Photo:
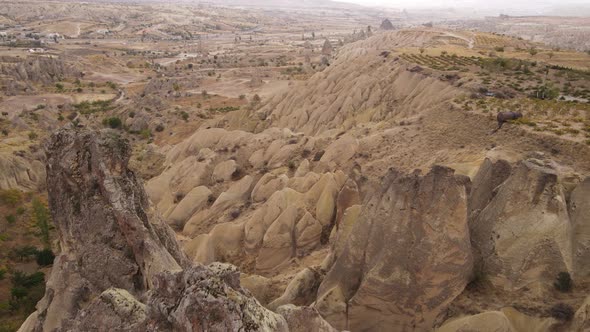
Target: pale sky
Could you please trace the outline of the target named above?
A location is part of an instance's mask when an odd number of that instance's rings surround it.
[[[551,8],[558,7],[581,7],[588,8],[590,5],[590,0],[336,0],[339,1],[355,3],[363,5],[402,8],[447,8],[451,7],[458,8],[476,8],[480,10],[486,10],[505,11],[508,13],[512,11],[536,13],[541,13],[546,11]]]

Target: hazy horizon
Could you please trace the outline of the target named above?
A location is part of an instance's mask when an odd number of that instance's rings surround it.
[[[441,0],[437,1],[421,0],[407,1],[409,0],[335,0],[333,1],[352,3],[367,6],[406,9],[450,8],[459,9],[472,9],[479,12],[489,11],[493,12],[509,14],[528,14],[532,15],[539,14],[547,14],[551,11],[557,9],[569,9],[584,8],[583,12],[571,11],[575,15],[582,15],[587,16],[590,3],[585,0],[569,0],[565,1],[553,0],[532,1],[530,0],[502,0],[494,1],[472,0]]]

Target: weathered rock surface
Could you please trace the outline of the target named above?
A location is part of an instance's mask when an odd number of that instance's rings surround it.
[[[321,317],[317,310],[311,307],[298,307],[294,305],[285,305],[278,308],[277,312],[285,318],[291,332],[335,332],[338,330],[335,329]]]
[[[573,321],[572,326],[572,330],[577,332],[586,331],[590,330],[590,296],[588,296],[580,307],[576,312]]]
[[[75,318],[80,306],[80,299],[92,299],[111,287],[127,290],[133,294],[138,294],[152,287],[153,279],[156,274],[166,271],[180,271],[187,261],[177,244],[173,232],[152,214],[142,185],[127,167],[130,150],[128,143],[113,132],[103,132],[99,135],[89,131],[61,130],[53,135],[47,149],[48,164],[47,169],[47,183],[50,207],[54,223],[60,235],[61,254],[56,258],[52,273],[47,283],[46,296],[39,302],[36,330],[47,330],[60,329],[70,320]]]
[[[278,298],[271,302],[268,306],[269,309],[274,310],[279,307],[286,304],[303,305],[310,305],[315,299],[316,293],[323,276],[323,272],[316,268],[305,268],[296,275],[291,281],[282,295]]]
[[[472,243],[476,257],[477,268],[496,286],[508,290],[517,289],[527,286],[550,285],[560,271],[572,272],[571,229],[564,193],[556,172],[548,167],[538,165],[529,161],[519,162],[508,178],[497,188],[497,192],[490,202],[470,224]],[[494,176],[492,171],[487,177]]]
[[[510,176],[511,170],[511,166],[507,161],[503,160],[493,161],[486,158],[477,172],[472,182],[470,195],[469,196],[468,213],[470,220],[475,219],[480,212],[486,207],[497,192],[496,188],[500,185]]]
[[[53,135],[47,148],[48,162],[47,166],[50,208],[59,235],[62,251],[55,261],[44,298],[37,304],[37,309],[21,327],[20,331],[227,331],[289,331],[289,326],[283,317],[266,309],[240,286],[240,274],[236,267],[228,264],[214,263],[208,266],[192,265],[181,251],[170,228],[153,213],[142,185],[127,167],[130,150],[128,143],[112,131],[94,132],[76,129],[62,129]],[[318,326],[326,325],[318,319]]]
[[[579,184],[573,191],[570,197],[569,208],[569,216],[570,216],[573,238],[573,260],[574,278],[586,278],[590,276],[590,177]]]
[[[0,155],[0,189],[17,189],[25,191],[29,191],[44,188],[45,176],[45,170],[42,162],[36,160],[30,161],[19,156],[11,155]]]
[[[490,332],[531,332],[529,331],[541,332],[558,331],[552,327],[557,321],[551,318],[539,318],[526,315],[512,308],[504,308],[498,311],[489,311],[470,316],[467,316],[451,320],[435,331],[440,332],[469,332],[473,331]]]
[[[461,292],[468,281],[472,268],[472,260],[466,214],[467,200],[464,186],[458,183],[451,169],[436,166],[424,177],[416,173],[406,176],[392,170],[383,182],[383,189],[371,197],[365,205],[340,252],[335,252],[336,260],[320,286],[315,306],[326,319],[336,328],[345,328],[355,331],[386,331],[395,326],[396,330],[426,330],[431,328],[437,315]]]

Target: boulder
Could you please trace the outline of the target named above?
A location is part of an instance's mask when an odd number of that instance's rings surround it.
[[[215,182],[221,182],[230,180],[238,168],[237,163],[233,160],[230,159],[222,162],[216,165],[214,169],[212,177]]]
[[[259,202],[266,201],[273,193],[282,189],[285,187],[289,179],[286,175],[282,174],[278,176],[272,173],[266,173],[257,183],[252,191],[251,197],[254,202]]]
[[[190,217],[196,212],[204,208],[207,204],[208,200],[212,193],[206,186],[198,186],[191,190],[174,208],[167,218],[169,224],[182,228]]]

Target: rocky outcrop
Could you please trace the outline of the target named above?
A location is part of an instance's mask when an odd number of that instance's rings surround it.
[[[329,56],[331,55],[333,51],[333,47],[331,43],[328,39],[326,39],[322,47],[321,51],[322,55]]]
[[[283,316],[286,320],[290,331],[293,332],[338,332],[334,328],[321,317],[317,310],[311,307],[299,307],[292,305],[285,305],[278,308],[277,312]]]
[[[590,331],[590,296],[588,296],[580,307],[576,312],[572,324],[572,331],[578,332],[585,331]]]
[[[573,266],[575,278],[586,278],[590,276],[590,177],[579,183],[570,196],[569,205],[569,215],[571,219],[571,229],[573,236],[572,251],[573,249]]]
[[[334,252],[336,259],[319,288],[315,307],[334,327],[360,331],[390,330],[393,325],[398,330],[426,330],[431,329],[436,318],[465,287],[471,274],[472,260],[466,214],[467,200],[464,186],[458,183],[451,169],[437,166],[424,176],[417,173],[405,176],[393,170],[383,181],[384,187],[367,201],[340,251]]]
[[[45,174],[45,170],[42,162],[38,160],[31,160],[15,155],[0,155],[0,189],[16,189],[24,191],[31,191],[44,188]]]
[[[53,135],[47,148],[48,162],[47,168],[50,209],[60,238],[61,253],[55,261],[44,298],[38,303],[36,311],[23,325],[19,331],[169,331],[288,331],[289,327],[283,317],[264,308],[240,286],[239,271],[233,265],[216,263],[205,266],[191,264],[179,248],[173,232],[151,209],[142,185],[127,167],[130,150],[129,144],[114,131],[93,132],[80,129],[62,129]]]
[[[559,272],[572,272],[571,229],[564,193],[557,174],[553,169],[532,160],[518,163],[508,178],[493,191],[497,191],[490,201],[470,224],[471,237],[478,269],[497,287],[507,290],[519,289],[523,287],[550,286]],[[486,175],[477,175],[476,179],[487,178],[480,183],[494,183],[495,172],[489,172],[489,166],[481,169]],[[478,190],[474,184],[474,193]],[[492,184],[487,189],[492,189]]]
[[[384,19],[381,24],[380,27],[381,30],[394,30],[394,27],[392,23],[389,19]]]
[[[508,161],[502,160],[493,161],[486,158],[477,172],[472,182],[470,196],[469,194],[468,215],[470,220],[475,219],[479,214],[489,203],[496,194],[497,192],[496,188],[502,184],[510,175],[511,171],[511,166]]]
[[[440,332],[467,332],[471,331],[490,332],[509,332],[548,331],[556,331],[563,330],[558,327],[556,319],[550,318],[541,318],[526,315],[512,308],[504,308],[498,311],[488,311],[474,315],[452,319],[435,331]]]
[[[61,58],[43,57],[30,57],[22,61],[0,66],[0,74],[2,74],[13,77],[15,80],[25,82],[37,82],[47,84],[61,80],[67,77],[80,77],[80,72],[73,67],[65,63]]]
[[[302,305],[310,305],[315,299],[316,293],[325,271],[315,268],[305,268],[296,275],[291,281],[282,295],[278,298],[271,302],[268,306],[269,309],[274,310],[280,306],[287,304]]]

